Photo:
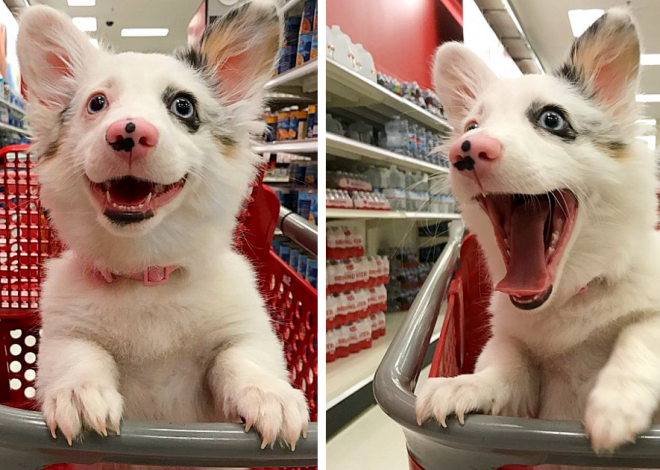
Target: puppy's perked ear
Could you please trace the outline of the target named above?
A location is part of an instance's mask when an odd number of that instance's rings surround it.
[[[76,89],[76,78],[84,67],[92,66],[93,59],[102,53],[91,44],[88,36],[77,28],[67,16],[48,6],[35,6],[27,9],[21,18],[17,43],[17,49],[22,77],[27,86],[30,99],[51,108],[61,108],[69,102]]]
[[[283,28],[281,17],[274,3],[264,0],[257,1],[253,0],[231,11],[208,27],[201,39],[198,50],[205,59],[207,65],[213,69],[218,83],[220,97],[228,104],[253,97],[261,92],[267,80],[271,77],[281,42],[281,36]]]
[[[455,128],[459,128],[461,122],[472,107],[477,96],[483,89],[496,79],[495,75],[489,68],[484,61],[462,44],[451,42],[438,47],[435,55],[433,70],[433,82],[440,101],[450,122]]]
[[[571,82],[589,97],[593,97],[616,117],[624,115],[635,108],[635,94],[638,84],[640,57],[640,42],[634,20],[625,8],[615,8],[608,11],[595,22],[574,42],[567,60],[561,68],[557,71],[556,75]]]

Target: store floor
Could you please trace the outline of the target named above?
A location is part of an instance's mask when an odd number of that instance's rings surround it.
[[[384,413],[378,406],[374,406],[362,414],[327,443],[326,451],[327,465],[327,470],[408,470],[408,460],[404,436],[401,427]],[[421,371],[419,383],[423,384],[428,376],[430,367],[428,367]]]

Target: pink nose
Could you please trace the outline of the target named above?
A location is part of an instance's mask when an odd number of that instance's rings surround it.
[[[483,132],[479,132],[466,138],[457,140],[452,146],[450,150],[449,157],[452,166],[466,176],[474,179],[478,179],[477,175],[482,175],[490,171],[493,165],[501,157],[502,151],[502,145],[498,140],[488,135]]]
[[[159,137],[159,133],[156,127],[144,119],[122,119],[111,124],[108,128],[106,134],[106,140],[118,155],[127,157],[132,161],[146,157],[151,149],[158,144]]]

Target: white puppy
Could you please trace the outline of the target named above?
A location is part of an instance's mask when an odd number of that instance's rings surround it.
[[[554,74],[498,80],[482,61],[461,44],[441,45],[435,58],[433,81],[455,131],[450,143],[451,182],[468,226],[475,234],[485,254],[494,289],[491,301],[492,335],[481,354],[474,374],[431,380],[418,394],[417,413],[420,423],[433,416],[444,426],[448,415],[456,415],[461,423],[469,412],[583,421],[595,451],[611,452],[649,428],[660,401],[660,236],[655,230],[657,215],[656,182],[653,154],[640,139],[639,110],[635,100],[639,72],[640,46],[634,21],[626,10],[611,9],[576,40],[564,65]]]
[[[275,334],[248,260],[231,249],[236,218],[260,160],[251,150],[253,134],[261,129],[257,120],[262,104],[262,89],[271,74],[280,42],[282,19],[273,4],[255,1],[236,8],[208,28],[198,46],[167,55],[130,53],[115,54],[94,47],[66,16],[49,7],[32,7],[22,16],[17,49],[29,96],[29,120],[34,133],[33,151],[41,158],[38,169],[43,205],[49,210],[54,227],[68,248],[60,258],[49,261],[41,299],[43,328],[38,365],[37,396],[54,438],[58,428],[70,444],[86,427],[106,436],[108,430],[119,432],[121,419],[184,421],[243,421],[262,435],[264,447],[280,439],[292,446],[307,429],[308,411],[303,393],[290,385],[282,348]]]

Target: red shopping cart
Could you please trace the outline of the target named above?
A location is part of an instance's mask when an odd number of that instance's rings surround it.
[[[37,182],[32,172],[34,161],[26,146],[11,146],[0,149],[0,468],[38,468],[62,462],[91,463],[103,461],[142,464],[204,466],[303,467],[317,464],[317,426],[312,422],[308,438],[300,442],[295,452],[278,448],[261,452],[258,435],[243,433],[240,425],[224,424],[124,423],[121,436],[105,441],[94,436],[86,437],[85,445],[74,448],[48,437],[47,431],[38,414],[25,410],[36,410],[34,383],[39,341],[39,285],[44,274],[43,260],[58,253],[60,247],[48,222],[48,214],[40,205]],[[278,226],[279,204],[277,196],[258,179],[239,219],[236,245],[253,263],[259,275],[260,289],[270,309],[277,332],[283,343],[293,385],[304,391],[308,400],[313,422],[317,419],[317,291],[270,249],[274,229]],[[306,239],[315,239],[315,232]]]

